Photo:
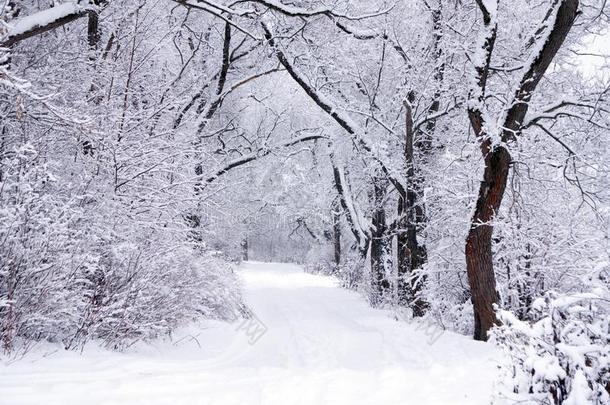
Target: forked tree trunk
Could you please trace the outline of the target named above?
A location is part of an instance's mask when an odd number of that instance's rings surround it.
[[[491,58],[496,38],[497,23],[482,0],[476,0],[482,11],[486,28],[483,32],[486,36],[482,42],[485,58],[476,66],[477,88],[472,92],[478,96],[472,100],[468,112],[472,128],[480,141],[480,145],[485,164],[484,174],[466,243],[466,264],[474,312],[474,339],[479,340],[487,340],[489,331],[497,322],[494,305],[499,302],[493,265],[492,248],[492,239],[493,227],[491,222],[499,210],[506,187],[511,161],[510,153],[503,145],[516,139],[521,133],[531,98],[538,84],[566,38],[576,18],[579,4],[579,0],[554,0],[538,31],[532,47],[536,53],[532,55],[511,100],[507,103],[508,109],[501,134],[502,144],[492,144],[490,134],[486,132],[482,108],[485,97],[485,90]]]
[[[345,215],[348,224],[356,242],[356,244],[361,261],[364,263],[367,257],[371,234],[368,229],[366,230],[362,229],[359,221],[358,214],[355,210],[354,202],[351,196],[351,192],[349,184],[343,184],[348,180],[342,176],[342,171],[334,160],[334,154],[330,153],[330,159],[333,170],[334,185],[338,195],[340,205]]]

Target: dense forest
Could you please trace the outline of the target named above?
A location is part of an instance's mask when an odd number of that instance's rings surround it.
[[[0,0],[0,344],[5,356],[24,354],[40,342],[50,342],[68,350],[81,350],[89,341],[120,352],[139,342],[171,336],[177,328],[199,320],[236,322],[253,316],[236,269],[242,260],[299,263],[307,272],[336,277],[344,288],[358,291],[373,308],[392,309],[402,323],[416,319],[498,346],[512,360],[502,370],[506,390],[538,404],[610,403],[610,5],[604,0],[280,0]]]

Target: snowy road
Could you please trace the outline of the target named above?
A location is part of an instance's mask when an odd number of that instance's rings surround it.
[[[174,338],[174,344],[166,343],[139,347],[127,353],[112,353],[88,347],[84,354],[58,352],[42,357],[46,349],[39,348],[21,360],[8,365],[0,362],[0,404],[90,405],[105,404],[171,404],[175,405],[324,404],[490,404],[495,373],[495,352],[490,346],[447,332],[438,337],[438,330],[393,320],[387,312],[371,309],[358,294],[338,288],[332,278],[305,274],[297,266],[251,262],[241,269],[247,302],[261,323],[233,324],[213,323],[183,331]]]

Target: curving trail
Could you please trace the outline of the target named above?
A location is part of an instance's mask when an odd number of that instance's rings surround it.
[[[268,405],[367,404],[487,404],[491,402],[498,355],[490,345],[472,341],[468,338],[422,325],[396,321],[389,312],[371,309],[358,294],[338,288],[334,279],[305,273],[296,265],[249,262],[239,269],[244,282],[246,300],[259,320],[229,324],[215,322],[183,330],[174,337],[174,342],[140,346],[122,354],[88,347],[83,354],[50,351],[54,349],[49,346],[38,348],[17,362],[0,361],[0,404],[90,405],[105,404],[240,405],[259,404]]]

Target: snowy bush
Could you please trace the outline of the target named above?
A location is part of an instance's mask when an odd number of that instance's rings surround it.
[[[241,307],[239,288],[236,277],[226,263],[213,257],[199,253],[187,247],[182,247],[166,252],[155,252],[141,246],[135,246],[111,257],[103,257],[94,272],[88,272],[87,277],[83,282],[86,302],[78,316],[80,327],[68,340],[65,347],[74,347],[83,344],[90,338],[102,339],[108,347],[120,348],[140,339],[150,339],[169,334],[177,327],[189,321],[200,319],[212,319],[233,320]]]
[[[200,225],[196,230],[185,218],[195,211],[201,218],[203,196],[196,193],[195,167],[202,159],[192,152],[194,139],[188,131],[174,131],[175,116],[161,118],[155,102],[170,97],[164,72],[170,71],[167,49],[176,49],[171,39],[152,55],[145,44],[133,48],[130,57],[116,51],[123,46],[115,40],[128,31],[156,49],[168,33],[151,27],[166,27],[166,21],[156,18],[170,10],[151,3],[108,4],[107,17],[97,28],[101,37],[83,37],[81,28],[53,32],[60,35],[36,36],[0,50],[0,262],[0,345],[5,352],[28,347],[33,342],[44,340],[61,344],[67,349],[78,348],[90,340],[98,340],[108,347],[120,349],[136,341],[170,334],[177,326],[195,319],[231,319],[243,312],[237,279],[228,262],[212,254],[212,240]],[[11,3],[0,14],[5,29],[13,17],[27,25],[47,15],[48,4],[29,0]],[[123,80],[132,60],[147,61],[129,80]],[[37,46],[54,48],[34,61]],[[148,7],[146,23],[135,16],[141,7]],[[58,52],[57,41],[71,44],[67,53]],[[108,44],[107,55],[101,55],[103,35]],[[184,81],[193,80],[199,86],[201,77],[185,75]],[[133,27],[150,27],[157,36]],[[50,13],[71,12],[67,5]],[[196,52],[185,41],[184,51]],[[214,202],[221,207],[226,199]],[[79,12],[66,19],[83,16]],[[176,96],[184,90],[176,86]],[[89,41],[99,41],[99,48]],[[3,29],[0,40],[8,33]],[[196,240],[193,235],[206,236]]]
[[[492,331],[492,338],[508,355],[511,363],[504,368],[504,376],[501,397],[507,397],[521,403],[564,404],[576,405],[585,404],[607,404],[610,400],[610,296],[608,288],[609,276],[607,269],[604,274],[602,270],[595,272],[597,286],[589,293],[562,295],[552,291],[534,301],[531,317],[532,323],[521,321],[509,311],[499,311],[499,317],[503,324]]]
[[[64,204],[51,197],[48,192],[53,189],[54,178],[44,165],[36,164],[37,153],[31,144],[25,144],[15,148],[7,166],[14,170],[3,170],[3,178],[0,184],[0,267],[0,316],[2,344],[5,350],[11,349],[15,336],[25,336],[46,339],[48,331],[53,330],[60,334],[75,327],[69,320],[61,321],[64,311],[78,305],[78,298],[68,290],[51,291],[62,285],[70,273],[66,265],[71,259],[69,252],[77,248],[69,229],[74,213],[69,205]]]
[[[321,274],[335,277],[339,279],[343,288],[354,290],[360,290],[368,286],[367,277],[364,270],[366,266],[358,257],[346,256],[343,262],[338,265],[327,259],[322,259],[318,256],[309,255],[305,267],[305,271],[312,274]]]
[[[187,243],[187,228],[185,224],[172,228],[155,226],[138,227],[132,214],[120,204],[99,203],[80,195],[68,199],[51,166],[41,162],[39,153],[32,144],[24,144],[15,148],[6,164],[0,184],[0,327],[0,338],[5,352],[37,340],[46,340],[60,343],[67,349],[78,348],[91,339],[98,339],[111,348],[119,348],[141,339],[148,339],[167,334],[183,323],[200,318],[233,320],[242,307],[237,280],[228,263]]]

